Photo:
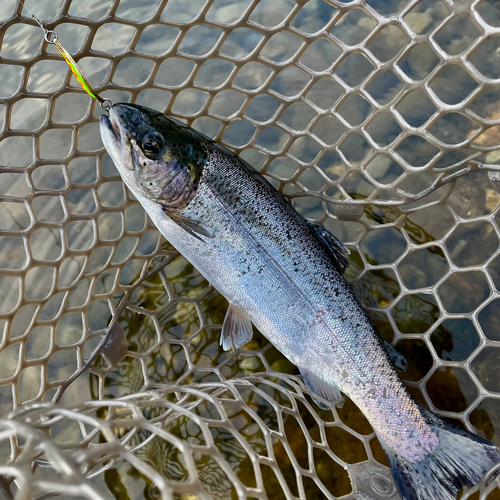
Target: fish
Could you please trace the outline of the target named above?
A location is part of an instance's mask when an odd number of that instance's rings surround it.
[[[404,369],[405,360],[394,348],[384,343],[374,328],[363,307],[343,276],[348,263],[346,246],[326,229],[307,220],[258,172],[233,152],[199,133],[182,122],[157,111],[134,104],[118,103],[99,119],[102,142],[124,181],[163,235],[227,300],[229,305],[220,333],[223,349],[239,348],[251,339],[254,326],[287,358],[298,367],[304,382],[321,408],[340,404],[344,394],[356,404],[371,424],[389,460],[393,476],[403,500],[454,500],[462,487],[475,485],[487,471],[500,461],[499,451],[493,443],[447,422],[416,402],[402,383],[393,364]]]

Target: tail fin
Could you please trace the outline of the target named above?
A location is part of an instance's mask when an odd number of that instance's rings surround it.
[[[477,483],[488,470],[500,461],[500,455],[496,446],[492,443],[467,431],[445,422],[425,408],[421,407],[422,414],[439,439],[439,446],[421,462],[412,463],[400,457],[392,450],[386,449],[396,483],[404,500],[456,500],[458,492],[465,486],[471,486]]]

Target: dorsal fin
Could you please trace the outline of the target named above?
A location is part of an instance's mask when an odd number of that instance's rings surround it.
[[[350,253],[349,249],[345,245],[326,229],[321,226],[310,221],[306,221],[312,232],[329,253],[341,272],[343,274],[349,265],[349,262],[345,255]]]
[[[385,348],[390,358],[396,369],[402,371],[406,371],[408,367],[407,359],[393,346],[384,339],[382,339]]]

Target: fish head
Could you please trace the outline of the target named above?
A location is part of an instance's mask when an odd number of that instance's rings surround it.
[[[167,209],[180,210],[186,207],[196,194],[208,157],[204,138],[181,122],[152,109],[133,104],[120,103],[112,106],[109,110],[109,116],[103,115],[100,120],[100,132],[105,147],[120,173],[124,181],[134,194],[139,194],[159,203]]]

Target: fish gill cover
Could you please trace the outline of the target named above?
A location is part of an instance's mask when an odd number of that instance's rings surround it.
[[[351,249],[348,278],[381,334],[408,358],[408,370],[399,373],[417,400],[456,423],[500,444],[499,359],[500,320],[499,193],[484,170],[499,164],[500,131],[500,9],[495,1],[332,1],[250,0],[46,1],[26,1],[26,6],[57,35],[98,93],[114,102],[134,102],[166,112],[236,151],[290,198],[299,213],[333,231]],[[160,235],[122,183],[100,140],[98,120],[102,110],[81,88],[56,49],[44,42],[43,32],[17,1],[1,1],[2,36],[0,50],[0,326],[0,495],[18,500],[42,499],[49,492],[64,498],[149,499],[354,498],[397,499],[385,458],[369,424],[351,402],[324,412],[313,403],[295,368],[258,334],[240,350],[224,353],[218,342],[227,303]],[[111,341],[89,370],[75,378],[113,320]],[[499,498],[498,482],[482,483],[461,498]],[[445,182],[466,168],[477,172]]]

